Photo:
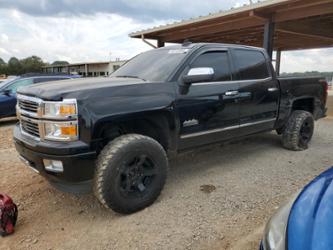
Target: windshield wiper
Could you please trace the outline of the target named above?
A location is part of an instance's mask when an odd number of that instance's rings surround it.
[[[146,81],[148,80],[141,78],[137,76],[127,75],[119,75],[117,76],[113,76],[116,77],[131,78],[142,79],[140,80]]]

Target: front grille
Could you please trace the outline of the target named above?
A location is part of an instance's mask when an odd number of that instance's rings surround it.
[[[31,120],[21,119],[20,121],[21,125],[21,129],[25,132],[29,134],[39,138],[40,136],[39,127],[38,123]]]
[[[28,100],[18,99],[18,107],[22,110],[32,113],[36,113],[37,115],[38,109],[39,104],[35,102]]]

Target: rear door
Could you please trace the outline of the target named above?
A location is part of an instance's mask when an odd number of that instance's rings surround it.
[[[238,71],[237,78],[239,81],[239,104],[240,126],[240,135],[245,135],[262,131],[273,129],[278,114],[279,96],[279,84],[273,75],[272,69],[268,65],[265,54],[261,50],[245,49],[234,49],[232,50],[234,62]]]
[[[239,125],[239,107],[237,101],[237,92],[239,87],[238,83],[233,81],[232,68],[229,51],[225,49],[217,48],[209,48],[211,49],[201,51],[190,63],[188,67],[184,71],[182,75],[186,75],[190,68],[199,68],[206,67],[213,68],[215,73],[212,81],[206,82],[195,83],[190,86],[187,94],[183,95],[179,95],[176,101],[176,106],[180,120],[180,139],[179,148],[181,149],[227,139],[236,135]]]

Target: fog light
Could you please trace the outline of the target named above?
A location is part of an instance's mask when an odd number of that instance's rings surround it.
[[[44,166],[47,171],[58,173],[63,172],[63,165],[61,161],[45,159],[43,159]]]

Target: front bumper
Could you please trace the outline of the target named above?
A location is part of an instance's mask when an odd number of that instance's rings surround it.
[[[59,142],[43,142],[35,140],[22,134],[18,125],[14,129],[14,141],[16,149],[23,160],[32,168],[37,171],[55,186],[64,191],[79,193],[88,191],[94,174],[95,167],[96,151],[89,151],[89,146],[80,141],[67,143]],[[59,173],[50,172],[44,169],[43,159],[46,159],[62,161],[63,165],[64,171]]]

